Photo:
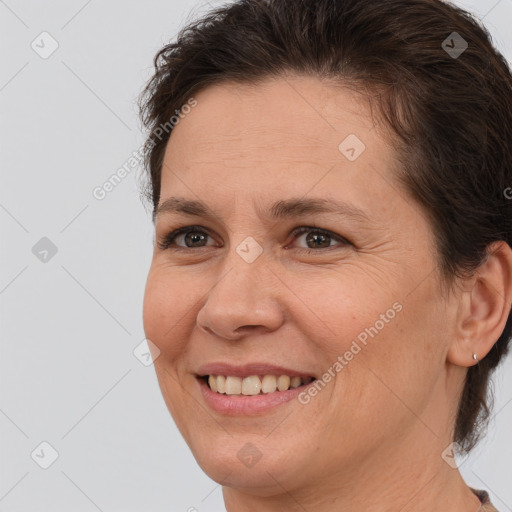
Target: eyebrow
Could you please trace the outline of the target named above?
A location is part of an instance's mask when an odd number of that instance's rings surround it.
[[[272,204],[267,213],[266,217],[272,220],[279,220],[287,218],[299,217],[310,214],[325,213],[331,213],[347,217],[363,223],[369,223],[373,222],[365,212],[356,206],[344,201],[337,201],[318,198],[291,198],[284,200],[280,200]],[[156,208],[153,215],[153,223],[160,215],[168,213],[176,213],[190,216],[205,217],[219,217],[204,202],[197,200],[190,200],[180,197],[169,197]]]

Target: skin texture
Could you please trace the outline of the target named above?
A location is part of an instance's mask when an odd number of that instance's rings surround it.
[[[147,281],[143,317],[146,335],[161,351],[154,364],[166,405],[200,466],[213,479],[221,484],[228,512],[290,510],[404,512],[435,510],[478,511],[479,501],[441,454],[452,440],[454,418],[467,367],[474,365],[473,352],[482,360],[504,328],[511,300],[512,255],[507,244],[500,244],[474,278],[461,282],[450,292],[443,289],[437,267],[432,231],[425,215],[397,183],[392,172],[398,167],[393,148],[371,115],[368,101],[353,91],[309,77],[288,75],[253,86],[229,83],[211,86],[194,96],[199,104],[175,127],[167,147],[162,175],[161,203],[172,195],[205,202],[217,215],[207,218],[170,213],[158,215],[155,224],[157,241],[178,227],[199,225],[208,237],[199,247],[186,249],[184,235],[175,239],[176,249],[155,249]],[[213,412],[204,402],[195,374],[200,365],[220,360],[234,364],[261,362],[293,368],[306,375],[321,376],[346,351],[360,332],[373,325],[396,301],[403,307],[306,406],[295,400],[253,417],[232,417]],[[272,202],[293,197],[343,200],[363,210],[370,220],[363,221],[336,214],[315,214],[273,221],[264,216]],[[354,162],[347,159],[337,147],[349,134],[356,134],[367,148]],[[307,240],[308,232],[294,237],[291,232],[298,226],[320,227],[333,233],[319,248]],[[235,250],[250,235],[264,250],[254,262],[248,264]],[[236,454],[249,441],[263,454],[253,467],[245,467]],[[336,234],[351,241],[349,245],[337,242]]]

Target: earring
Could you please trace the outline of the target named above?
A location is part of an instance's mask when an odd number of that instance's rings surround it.
[[[473,354],[473,358],[476,362],[478,365],[479,360],[476,354],[474,352]]]

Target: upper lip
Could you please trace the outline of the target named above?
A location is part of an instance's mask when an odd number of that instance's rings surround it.
[[[245,377],[257,375],[276,375],[274,376],[286,375],[291,377],[295,376],[304,377],[313,377],[313,375],[306,371],[300,371],[271,364],[265,363],[250,363],[242,365],[234,365],[223,362],[212,362],[199,367],[196,374],[200,377],[203,377],[207,375],[215,375],[232,376]]]

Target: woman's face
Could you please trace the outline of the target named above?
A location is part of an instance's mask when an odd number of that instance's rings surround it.
[[[209,87],[196,95],[197,105],[176,126],[168,144],[163,167],[160,205],[167,204],[156,217],[156,240],[161,241],[174,230],[186,226],[196,226],[175,238],[168,249],[155,247],[144,299],[144,325],[147,338],[161,350],[154,363],[161,391],[174,420],[204,472],[223,485],[261,494],[335,483],[369,467],[401,458],[405,472],[411,456],[444,440],[462,380],[445,362],[457,303],[441,294],[431,229],[424,215],[393,178],[399,166],[393,150],[371,119],[369,106],[360,96],[311,78],[291,76],[251,86],[228,83]],[[258,388],[264,375],[265,391],[276,387],[279,375],[312,377],[317,380],[293,390],[262,393]],[[209,390],[202,376],[212,374],[228,377],[226,385],[235,396]],[[196,208],[171,208],[170,198],[204,203],[206,214]],[[300,205],[312,201],[333,211],[320,212]],[[241,388],[259,395],[239,396]]]

